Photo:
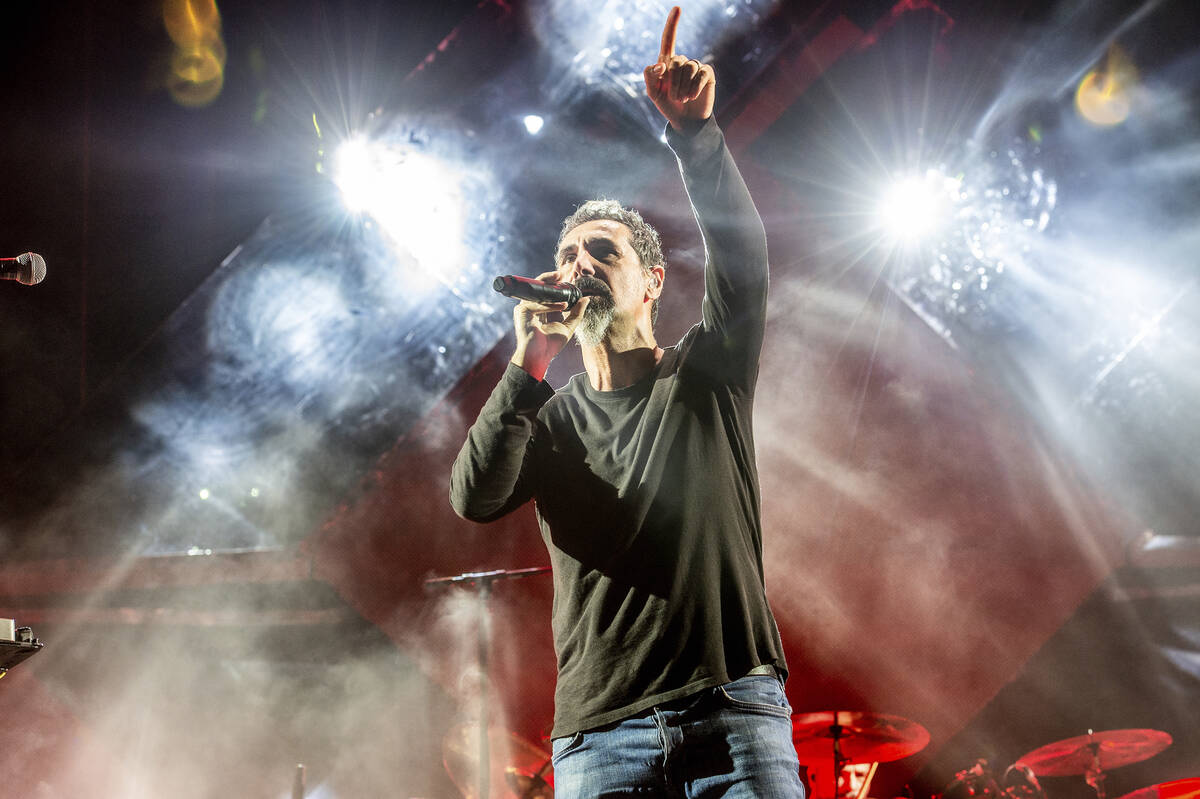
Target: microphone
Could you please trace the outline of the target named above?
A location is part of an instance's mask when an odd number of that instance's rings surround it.
[[[566,302],[570,308],[584,295],[578,287],[570,283],[553,283],[512,275],[497,276],[493,282],[493,289],[505,296],[542,303],[551,303]]]
[[[14,258],[0,258],[0,280],[14,280],[25,285],[34,285],[41,282],[46,276],[46,266],[44,258],[39,254],[28,252]]]

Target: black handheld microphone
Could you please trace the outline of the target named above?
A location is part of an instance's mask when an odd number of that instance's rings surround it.
[[[581,290],[571,283],[551,283],[513,275],[497,276],[493,282],[493,289],[505,296],[542,303],[551,303],[566,302],[570,308],[583,296]]]
[[[44,258],[38,254],[29,252],[13,258],[0,258],[0,280],[14,280],[25,285],[34,285],[42,281],[46,275],[46,266]]]

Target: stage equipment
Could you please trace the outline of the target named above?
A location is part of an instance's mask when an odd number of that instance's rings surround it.
[[[821,765],[832,761],[832,791],[830,797],[838,797],[838,777],[845,765],[888,762],[907,757],[920,751],[929,743],[930,735],[927,729],[918,723],[898,716],[866,712],[846,711],[826,711],[806,714],[796,714],[792,716],[793,738],[800,763],[807,765]]]
[[[582,298],[583,292],[573,283],[552,283],[544,281],[536,281],[531,277],[522,277],[515,275],[501,275],[492,282],[492,288],[501,294],[519,300],[532,300],[536,302],[565,302],[568,309]]]
[[[477,644],[478,673],[480,681],[478,723],[477,728],[478,748],[475,763],[482,764],[491,763],[488,719],[489,715],[489,661],[491,624],[488,608],[492,585],[496,580],[513,579],[551,572],[551,567],[532,567],[512,570],[501,569],[483,572],[471,572],[458,575],[428,578],[424,582],[427,587],[447,586],[461,583],[478,588],[479,610]],[[476,768],[476,793],[467,793],[468,799],[489,799],[490,793],[489,768]],[[447,758],[446,766],[453,779],[454,774]],[[461,789],[466,793],[465,783],[459,783]]]
[[[28,252],[13,258],[0,258],[0,280],[14,280],[24,285],[34,285],[41,282],[45,278],[47,270],[44,258],[39,254]]]
[[[971,768],[958,771],[952,781],[946,785],[938,799],[996,799],[1001,796],[1003,792],[989,767],[987,759],[979,759]]]
[[[523,117],[522,121],[525,128],[529,135],[534,136],[538,135],[544,126],[544,118],[539,115],[530,114]]]
[[[1118,799],[1200,799],[1200,778],[1186,778],[1156,784],[1124,794]]]
[[[1047,744],[1019,758],[1016,765],[1024,765],[1041,777],[1083,775],[1090,786],[1096,791],[1098,799],[1106,799],[1104,784],[1106,771],[1150,758],[1170,746],[1173,739],[1167,732],[1150,729],[1123,729],[1097,732],[1089,730],[1088,734]]]
[[[1021,764],[1015,764],[1007,769],[1002,780],[997,780],[986,759],[980,759],[970,768],[957,772],[954,778],[938,796],[938,799],[1045,799],[1045,795],[1036,776],[1028,767]]]
[[[521,799],[553,799],[553,789],[544,779],[543,774],[549,772],[551,760],[547,759],[539,771],[532,773],[510,766],[505,768],[505,779],[510,790]]]
[[[44,645],[40,640],[34,637],[30,627],[15,628],[13,620],[2,619],[3,626],[0,630],[0,677],[4,676],[13,667],[28,658],[42,649]]]
[[[305,766],[302,764],[297,764],[294,776],[292,791],[292,799],[304,799],[306,792],[306,785]]]
[[[489,790],[496,796],[509,796],[505,788],[521,799],[553,799],[553,790],[548,781],[552,779],[551,755],[543,749],[515,734],[496,727],[489,728],[488,738],[491,757],[489,768],[481,770],[477,747],[478,729],[473,723],[453,727],[443,739],[443,763],[451,779],[467,799],[479,799],[481,784],[485,779]]]
[[[549,282],[512,275],[496,276],[493,282],[493,290],[505,296],[522,300],[529,300],[541,303],[551,303],[566,302],[569,309],[583,297],[582,291],[574,284],[563,282]]]
[[[1010,799],[1045,799],[1045,795],[1041,785],[1035,773],[1027,765],[1020,763],[1015,763],[1006,770],[1002,783],[1004,792]]]
[[[877,211],[879,221],[890,240],[905,243],[912,243],[937,230],[952,216],[948,212],[957,199],[962,180],[946,177],[937,170],[929,169],[923,177],[911,176],[897,181],[884,193]]]

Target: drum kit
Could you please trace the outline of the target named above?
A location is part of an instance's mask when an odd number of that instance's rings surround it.
[[[1022,756],[1007,769],[1001,780],[997,780],[983,759],[971,768],[960,772],[941,794],[940,799],[1044,799],[1046,795],[1039,781],[1039,777],[1083,777],[1099,799],[1107,799],[1105,782],[1108,771],[1149,759],[1171,745],[1173,739],[1167,732],[1151,729],[1117,729],[1097,732],[1089,730],[1087,734],[1046,744]],[[1154,784],[1123,795],[1117,799],[1200,799],[1200,777]]]
[[[1106,772],[1151,758],[1173,743],[1169,733],[1151,729],[1118,729],[1087,734],[1046,744],[1023,755],[998,779],[984,760],[961,772],[933,799],[1047,799],[1038,777],[1083,777],[1099,799],[1108,799],[1105,784]],[[830,768],[830,778],[810,780],[810,795],[816,799],[866,799],[877,764],[906,758],[922,750],[930,740],[929,732],[920,724],[897,716],[856,712],[826,712],[793,716],[793,736],[801,763],[807,765],[810,776],[821,773],[821,759]],[[1200,799],[1200,777],[1155,784],[1124,795],[1117,799]]]
[[[877,765],[916,755],[930,743],[930,733],[921,724],[895,715],[853,711],[826,711],[792,716],[793,737],[799,760],[809,776],[809,799],[866,799]],[[1038,778],[1082,776],[1100,799],[1106,799],[1105,782],[1106,772],[1153,757],[1173,743],[1169,733],[1150,729],[1118,729],[1087,734],[1046,744],[1023,755],[998,778],[984,759],[962,771],[934,799],[1048,799]],[[544,749],[514,734],[493,728],[488,735],[491,742],[491,796],[521,799],[553,799],[553,778],[550,754]],[[477,728],[462,726],[452,729],[443,742],[444,766],[466,799],[478,799],[478,771],[473,744]],[[1200,799],[1200,777],[1159,783],[1126,794],[1116,799]]]

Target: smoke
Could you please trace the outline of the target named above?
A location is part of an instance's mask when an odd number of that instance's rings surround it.
[[[210,594],[193,600],[209,608],[193,617],[177,614],[182,623],[125,626],[102,623],[55,626],[40,630],[54,656],[37,664],[36,676],[79,720],[118,767],[110,772],[96,767],[96,757],[74,752],[87,739],[73,739],[62,728],[45,731],[55,739],[61,771],[42,776],[50,795],[78,795],[63,787],[92,781],[92,794],[130,799],[153,796],[206,797],[221,795],[287,796],[296,763],[305,763],[310,785],[322,784],[327,796],[446,795],[449,783],[441,767],[441,740],[448,726],[451,703],[442,692],[376,631],[343,610],[322,611],[330,622],[298,625],[255,622],[254,614],[213,611],[222,604]],[[262,602],[264,598],[241,597],[241,602]],[[298,595],[289,604],[304,604]]]

